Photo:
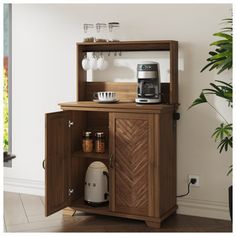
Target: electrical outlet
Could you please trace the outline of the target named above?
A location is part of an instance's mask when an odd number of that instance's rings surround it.
[[[200,177],[197,175],[188,175],[188,184],[192,178],[196,179],[196,183],[194,184],[190,184],[190,186],[197,187],[201,186],[200,185],[200,180],[199,182]]]

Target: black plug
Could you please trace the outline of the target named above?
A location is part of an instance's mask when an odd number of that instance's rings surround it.
[[[195,178],[191,178],[190,181],[190,183],[194,185],[197,181],[197,179]]]
[[[187,193],[181,195],[177,195],[177,197],[183,197],[187,196],[190,192],[190,186],[196,184],[197,182],[197,178],[190,178],[190,182],[189,180],[187,187],[188,187],[188,189]]]

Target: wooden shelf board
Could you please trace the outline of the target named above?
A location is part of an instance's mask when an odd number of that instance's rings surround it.
[[[83,212],[83,210],[88,212],[95,213],[103,212],[107,212],[111,211],[109,209],[109,203],[108,203],[105,205],[103,205],[95,207],[88,205],[84,200],[84,198],[79,198],[79,199],[72,203],[73,204],[69,207],[77,208],[81,209]]]
[[[173,109],[174,105],[156,104],[137,104],[133,102],[125,102],[121,101],[117,103],[99,103],[91,101],[81,101],[77,102],[59,103],[59,107],[60,105],[62,110],[74,110],[89,111],[93,111],[114,112],[118,112],[139,113],[144,113],[142,112],[149,113],[162,113],[169,112]]]
[[[108,160],[109,158],[109,153],[107,151],[104,153],[97,153],[93,152],[89,153],[86,153],[81,150],[75,152],[71,155],[74,157],[88,158],[92,158],[101,159]]]
[[[80,49],[80,50],[84,52],[95,51],[109,51],[113,50],[130,51],[167,51],[171,50],[171,46],[172,44],[176,44],[179,42],[172,40],[162,40],[154,41],[156,40],[152,40],[148,41],[126,41],[106,42],[78,42],[77,45]]]
[[[142,45],[149,44],[155,44],[172,43],[177,43],[177,41],[173,40],[147,40],[143,41],[117,41],[101,42],[77,42],[78,45],[116,45],[131,44],[129,45],[138,44]]]
[[[104,206],[104,205],[98,207],[94,207],[89,205],[85,203],[84,198],[79,198],[79,199],[71,203],[71,204],[69,207],[76,210],[85,212],[90,213],[104,215],[119,217],[123,217],[132,219],[143,220],[150,220],[154,222],[159,222],[175,212],[177,208],[177,206],[175,206],[169,210],[166,214],[160,217],[154,217],[148,216],[136,215],[118,212],[117,211],[115,212],[111,211],[109,207],[109,202],[108,204]]]

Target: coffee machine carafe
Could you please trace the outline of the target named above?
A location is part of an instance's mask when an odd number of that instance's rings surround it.
[[[160,77],[159,68],[159,64],[156,62],[147,61],[137,65],[137,78],[138,82],[137,91],[137,98],[135,99],[136,103],[160,103],[161,101]]]

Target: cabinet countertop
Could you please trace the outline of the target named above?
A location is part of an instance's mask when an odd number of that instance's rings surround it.
[[[161,104],[137,104],[134,102],[130,102],[122,101],[115,103],[99,103],[92,101],[81,101],[79,102],[58,103],[62,110],[71,110],[90,111],[94,111],[113,112],[117,112],[138,113],[163,113],[170,112],[174,110],[174,106],[173,105]]]

